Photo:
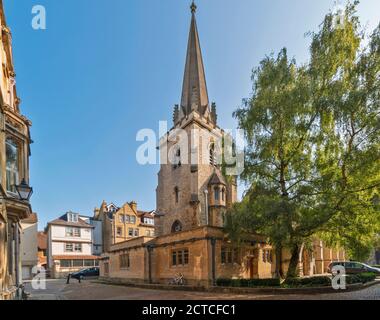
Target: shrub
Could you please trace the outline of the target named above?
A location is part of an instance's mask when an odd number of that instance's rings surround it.
[[[280,286],[280,279],[276,279],[271,278],[267,279],[217,279],[216,284],[218,285],[216,286],[233,287],[276,287]]]
[[[284,283],[285,286],[294,287],[302,287],[323,286],[331,286],[331,278],[327,276],[315,276],[317,277],[297,278],[291,278],[287,279]]]
[[[377,275],[374,273],[369,272],[365,273],[362,273],[358,274],[358,276],[361,282],[364,283],[370,282],[375,280]]]
[[[374,273],[359,273],[361,274],[350,275],[346,275],[346,283],[349,284],[365,283],[370,282],[375,280],[376,276],[376,274]]]

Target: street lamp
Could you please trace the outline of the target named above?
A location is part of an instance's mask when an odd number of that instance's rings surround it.
[[[20,200],[26,201],[30,201],[29,200],[33,192],[33,188],[31,187],[27,184],[25,179],[23,179],[20,185],[15,185],[15,187],[19,196]]]

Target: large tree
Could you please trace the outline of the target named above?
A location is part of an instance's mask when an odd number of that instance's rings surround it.
[[[294,59],[289,59],[285,48],[276,57],[272,55],[265,57],[253,72],[253,93],[235,113],[240,128],[244,129],[247,141],[245,170],[241,177],[248,187],[243,201],[233,208],[227,220],[227,226],[231,237],[240,240],[253,233],[266,236],[276,249],[277,266],[281,265],[281,248],[289,248],[291,256],[287,277],[296,277],[301,247],[309,242],[316,234],[332,244],[339,244],[353,253],[363,252],[363,248],[368,248],[380,228],[380,217],[378,199],[380,180],[380,26],[367,38],[363,32],[356,13],[357,2],[348,4],[342,15],[331,13],[327,14],[317,33],[311,33],[310,58],[306,64],[298,65]]]

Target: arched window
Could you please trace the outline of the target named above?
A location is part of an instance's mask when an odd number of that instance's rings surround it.
[[[172,234],[173,233],[181,232],[182,230],[182,225],[180,221],[178,220],[176,220],[173,224],[171,230]]]
[[[222,188],[221,195],[222,201],[225,201],[225,188]]]
[[[11,138],[7,138],[6,141],[6,187],[7,191],[13,192],[17,192],[15,187],[19,182],[19,147],[17,143]]]
[[[175,202],[178,203],[179,201],[179,191],[178,187],[176,187],[174,188],[175,196]]]
[[[214,195],[215,201],[219,201],[220,197],[220,189],[217,187],[215,187],[214,190]]]
[[[209,155],[210,165],[213,165],[214,167],[215,163],[215,144],[213,143],[211,143],[209,151]]]

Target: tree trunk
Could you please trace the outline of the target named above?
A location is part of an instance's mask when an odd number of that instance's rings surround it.
[[[297,271],[299,262],[300,246],[299,244],[294,244],[291,250],[291,257],[287,274],[286,278],[293,278],[298,276],[298,272]]]
[[[282,277],[283,279],[284,275],[282,267],[282,248],[280,245],[275,247],[276,265],[276,271],[275,269],[276,275],[276,277],[281,279]]]

